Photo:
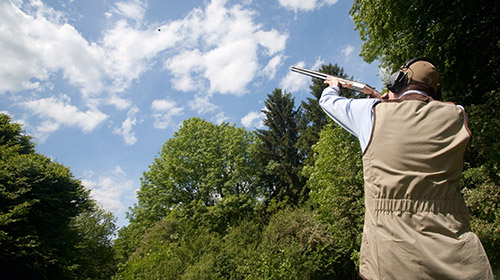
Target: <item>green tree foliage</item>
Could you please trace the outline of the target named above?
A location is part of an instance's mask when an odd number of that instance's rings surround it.
[[[363,43],[361,55],[366,61],[370,62],[378,58],[382,63],[383,67],[394,71],[410,58],[421,56],[427,56],[434,60],[441,74],[441,83],[443,90],[443,98],[452,101],[465,105],[472,104],[480,104],[485,102],[485,94],[500,87],[500,68],[496,66],[500,63],[500,2],[488,0],[467,0],[463,1],[443,0],[408,1],[386,0],[355,0],[350,12]]]
[[[486,168],[482,167],[480,168],[469,168],[464,173],[463,185],[465,186],[464,191],[464,196],[471,212],[473,218],[471,221],[471,227],[481,240],[485,249],[488,254],[488,258],[496,276],[500,276],[500,252],[498,249],[500,245],[500,185],[490,179]],[[478,186],[472,189],[466,186]]]
[[[363,188],[364,184],[361,151],[358,140],[342,128],[332,123],[324,127],[320,135],[320,139],[314,147],[315,159],[314,165],[305,167],[304,172],[308,173],[309,179],[307,184],[311,191],[308,203],[318,211],[318,218],[328,225],[329,232],[332,236],[335,247],[335,253],[336,259],[334,265],[337,271],[341,270],[345,272],[343,279],[357,279],[358,272],[359,253],[363,224],[364,211]]]
[[[217,233],[210,232],[205,229],[196,229],[191,222],[181,219],[169,217],[160,221],[145,234],[140,246],[123,267],[119,273],[115,275],[114,279],[219,279],[218,274],[215,269],[214,254],[221,243],[220,237]]]
[[[1,153],[0,155],[2,160],[6,159],[9,155],[22,154],[29,154],[34,152],[34,145],[31,141],[31,137],[23,133],[21,125],[17,123],[13,123],[11,118],[5,114],[0,114],[0,141]]]
[[[95,232],[82,232],[83,227],[79,226],[75,221],[83,218],[83,214],[93,210],[87,191],[78,180],[74,179],[69,169],[34,151],[34,145],[21,129],[20,125],[12,122],[11,118],[4,114],[0,114],[0,265],[3,273],[21,279],[80,279],[79,274],[84,272],[87,266],[81,262],[82,247],[85,243],[85,239],[90,240]],[[107,243],[107,250],[111,250],[111,244]],[[98,270],[96,265],[93,270]]]
[[[286,208],[274,214],[267,225],[263,227],[256,220],[246,219],[230,227],[224,236],[198,225],[188,220],[169,217],[159,222],[145,234],[141,244],[115,279],[260,279],[344,279],[345,270],[336,270],[333,265],[337,257],[334,253],[332,238],[325,225],[316,219],[312,211]]]
[[[117,241],[117,249],[123,260],[135,251],[144,232],[158,222],[172,213],[181,217],[185,216],[210,225],[217,231],[222,231],[230,224],[245,215],[245,211],[254,207],[256,197],[259,191],[259,187],[255,182],[257,164],[253,157],[253,151],[256,139],[254,134],[226,123],[216,125],[197,118],[192,118],[183,122],[182,127],[176,132],[172,138],[166,141],[159,156],[155,159],[149,171],[145,172],[141,182],[141,188],[138,194],[138,204],[131,210],[130,219],[130,224],[127,228],[120,230],[120,237]]]
[[[275,213],[262,232],[262,240],[256,250],[257,254],[249,261],[253,269],[246,279],[348,279],[349,271],[338,265],[338,257],[335,246],[335,238],[328,229],[326,225],[316,218],[316,213],[308,209],[299,209],[285,208]]]
[[[229,195],[249,194],[254,196],[258,189],[253,183],[255,165],[250,156],[250,146],[255,140],[252,134],[241,128],[237,128],[226,123],[216,125],[197,118],[193,118],[185,121],[177,133],[164,144],[160,156],[156,158],[149,171],[145,172],[138,198],[139,206],[145,208],[159,219],[165,216],[165,210],[182,205],[187,205],[194,201],[199,201],[205,206],[213,205],[219,199]]]
[[[262,183],[266,189],[266,198],[284,202],[294,205],[298,205],[302,198],[308,196],[304,187],[304,179],[300,174],[303,157],[299,151],[297,145],[300,130],[301,118],[301,109],[295,109],[294,100],[289,93],[282,92],[282,89],[275,89],[267,98],[265,102],[265,108],[262,112],[265,114],[264,125],[268,128],[258,130],[257,134],[260,140],[259,147],[257,151],[259,160],[264,169],[264,173],[262,176]]]
[[[116,230],[116,219],[111,212],[105,210],[91,201],[92,207],[80,214],[72,221],[72,225],[79,236],[79,241],[75,248],[77,255],[77,259],[74,266],[74,273],[77,279],[110,279],[116,272],[116,267],[117,263],[113,247],[113,240]]]
[[[468,167],[473,168],[481,168],[483,165],[489,177],[493,182],[500,182],[500,142],[498,141],[500,133],[500,102],[500,96],[497,91],[491,91],[487,96],[487,101],[483,104],[475,104],[467,107],[468,123],[473,134],[471,144],[465,158]]]

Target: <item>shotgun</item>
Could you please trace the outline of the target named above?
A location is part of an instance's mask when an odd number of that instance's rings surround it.
[[[375,98],[381,99],[382,95],[372,87],[364,83],[349,80],[332,75],[330,75],[304,68],[297,66],[292,66],[291,71],[309,76],[323,80],[325,80],[329,77],[333,77],[339,80],[340,83],[344,85],[350,85],[352,90],[363,93],[367,94]],[[364,89],[368,89],[369,93],[364,92]]]

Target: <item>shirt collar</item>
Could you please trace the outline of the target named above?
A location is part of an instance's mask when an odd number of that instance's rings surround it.
[[[405,95],[411,93],[415,93],[420,94],[427,97],[428,95],[428,94],[422,91],[416,90],[410,90],[406,91],[398,97],[399,99],[403,97]]]

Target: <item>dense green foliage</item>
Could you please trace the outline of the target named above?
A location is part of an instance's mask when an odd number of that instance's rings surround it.
[[[121,259],[127,259],[135,250],[142,235],[157,223],[170,215],[196,219],[201,223],[205,224],[216,231],[223,231],[227,225],[238,221],[247,209],[252,209],[255,199],[261,191],[256,178],[259,174],[258,166],[254,158],[256,141],[255,135],[242,128],[237,128],[228,124],[216,125],[197,118],[192,118],[183,122],[182,127],[176,132],[172,138],[166,141],[159,155],[141,180],[141,188],[138,194],[138,202],[131,211],[130,218],[130,226],[120,231],[120,239],[115,243]]]
[[[319,219],[328,225],[329,231],[335,238],[336,254],[342,267],[336,269],[348,270],[356,276],[355,264],[359,263],[359,250],[363,225],[364,211],[363,188],[364,184],[363,177],[363,170],[361,158],[361,150],[357,139],[339,126],[330,124],[321,131],[319,142],[314,146],[315,158],[315,164],[306,168],[305,172],[309,174],[308,186],[312,189],[309,202],[313,209],[317,209]]]
[[[355,0],[350,12],[363,43],[361,55],[368,63],[378,58],[382,66],[393,72],[412,57],[427,56],[435,62],[441,75],[441,83],[444,99],[456,102],[464,105],[484,103],[488,97],[484,95],[500,87],[500,69],[498,65],[500,61],[500,2],[492,0],[466,0],[462,1],[444,0],[404,1],[392,0]]]
[[[137,205],[131,211],[131,224],[121,230],[115,246],[122,256],[122,263],[115,279],[273,279],[356,279],[358,255],[363,213],[362,200],[362,176],[359,143],[344,130],[330,126],[322,132],[320,140],[314,147],[316,162],[303,168],[297,145],[300,119],[291,96],[276,89],[266,100],[266,130],[261,130],[254,134],[227,124],[217,125],[195,118],[186,120],[174,137],[166,141],[160,154],[144,175]],[[311,198],[298,206],[298,191],[292,191],[291,176],[304,178],[311,177],[307,184],[312,193]],[[241,190],[242,182],[236,178],[243,178],[246,188]],[[276,185],[287,190],[276,193]],[[277,174],[269,181],[270,170]],[[232,177],[235,170],[245,170]],[[218,168],[222,165],[233,168]]]
[[[73,219],[72,226],[78,235],[78,242],[74,248],[77,257],[73,264],[73,273],[77,279],[108,279],[116,273],[117,259],[116,261],[115,252],[113,248],[113,240],[116,230],[116,219],[112,213],[91,202],[91,207]]]
[[[108,278],[115,272],[115,266],[110,235],[114,233],[113,215],[97,208],[88,196],[88,192],[78,180],[74,179],[69,169],[36,152],[29,136],[24,135],[20,124],[12,123],[10,117],[0,113],[0,265],[3,273],[15,277],[11,279],[69,279]]]

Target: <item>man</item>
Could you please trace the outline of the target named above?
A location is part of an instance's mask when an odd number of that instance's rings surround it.
[[[381,99],[347,99],[338,95],[340,82],[332,77],[324,81],[330,86],[324,90],[320,102],[321,107],[335,121],[358,138],[362,147],[365,188],[365,217],[360,259],[360,276],[365,279],[493,279],[491,267],[478,237],[470,231],[469,213],[459,189],[459,184],[463,166],[463,155],[471,136],[467,126],[465,113],[462,107],[449,103],[435,101],[439,76],[435,66],[426,57],[411,60],[389,78],[387,85],[389,92]],[[370,90],[366,88],[365,93],[370,94]]]

